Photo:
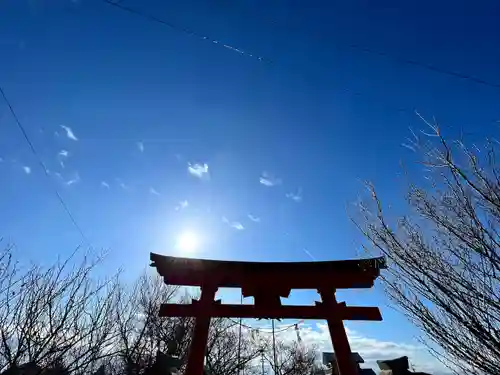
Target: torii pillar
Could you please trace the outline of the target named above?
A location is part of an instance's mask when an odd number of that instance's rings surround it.
[[[335,294],[335,289],[320,289],[318,291],[321,297],[322,302],[318,304],[323,306],[327,312],[326,318],[332,342],[332,344],[337,360],[338,371],[342,375],[357,375],[358,371],[355,363],[352,358],[350,345],[348,340],[343,321],[339,316],[337,307],[338,305]]]
[[[204,366],[204,360],[208,337],[211,318],[212,307],[215,302],[215,295],[218,289],[217,287],[209,284],[202,286],[200,299],[197,301],[193,299],[192,303],[196,308],[197,312],[195,322],[192,340],[189,353],[188,361],[186,369],[186,374],[203,374]]]

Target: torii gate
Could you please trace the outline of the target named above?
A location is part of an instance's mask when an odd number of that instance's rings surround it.
[[[330,333],[340,375],[357,375],[356,366],[351,357],[351,352],[344,325],[342,320],[358,320],[381,321],[382,317],[377,307],[360,307],[346,306],[345,302],[338,303],[335,296],[336,289],[371,288],[380,273],[380,269],[386,268],[385,257],[356,260],[313,262],[247,262],[208,260],[174,257],[150,253],[151,264],[164,279],[166,284],[202,287],[200,300],[192,300],[192,304],[161,304],[159,315],[163,317],[195,317],[196,321],[187,364],[186,375],[202,375],[210,322],[212,317],[242,318],[269,318],[326,319]],[[316,302],[316,306],[282,306],[280,297],[288,297],[292,289],[317,289],[323,302]],[[254,297],[255,305],[221,304],[220,300],[215,301],[215,295],[219,287],[228,287],[241,288],[244,297]]]

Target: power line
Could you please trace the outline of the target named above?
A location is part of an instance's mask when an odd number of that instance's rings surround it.
[[[12,115],[17,125],[30,149],[33,154],[37,160],[39,165],[43,171],[45,176],[51,181],[50,175],[47,168],[40,157],[28,135],[24,127],[20,121],[11,103],[7,97],[2,87],[0,85],[0,92]],[[55,186],[53,186],[54,191],[57,198],[59,202],[84,241],[91,247],[90,241],[87,238],[71,212],[68,206]]]
[[[231,318],[227,318],[236,325],[240,325],[245,328],[249,330],[254,331],[265,333],[271,333],[271,331],[267,332],[265,331],[272,328],[254,327],[244,324]],[[295,328],[299,324],[304,321],[302,320],[298,321],[298,322],[288,325],[281,329],[277,330],[275,330],[275,333],[279,333],[284,332],[291,329],[291,328]]]
[[[499,89],[500,87],[500,83],[491,82],[481,78],[466,74],[461,73],[454,71],[428,63],[415,60],[395,55],[382,51],[370,48],[354,43],[343,43],[339,42],[350,48],[355,49],[392,60],[399,63],[415,66],[432,71],[436,73],[445,75],[464,80],[468,80],[474,83]],[[262,14],[254,11],[252,14],[261,20],[265,21],[270,25],[280,26],[275,20],[270,20],[262,16]],[[298,27],[292,27],[291,30],[296,32],[301,35],[305,36],[309,36],[308,34],[304,33],[302,29]],[[315,35],[322,39],[328,39],[329,42],[331,37],[324,35],[321,33],[316,33]],[[244,14],[249,15],[248,10]]]
[[[432,64],[398,56],[382,51],[370,48],[354,43],[344,43],[344,45],[350,48],[355,49],[392,60],[401,64],[416,66],[436,73],[468,81],[485,86],[500,89],[500,83],[491,82],[485,79],[462,73],[461,73]],[[197,33],[189,29],[177,26],[170,22],[152,15],[144,13],[137,9],[125,6],[118,2],[114,2],[110,0],[101,0],[104,2],[115,7],[154,22],[162,24],[174,30],[199,39],[209,41],[215,44],[219,44],[226,48],[247,56],[256,58],[261,61],[268,62],[272,62],[271,60],[265,59],[243,51],[237,48],[224,44],[219,41]],[[254,15],[261,20],[265,21],[270,25],[278,25],[277,21],[267,19],[259,13],[253,12]],[[290,30],[298,32],[301,35],[310,36],[304,32],[299,28],[295,27]],[[322,39],[330,38],[318,32],[316,36]],[[246,15],[250,14],[247,10]]]
[[[492,82],[473,76],[456,72],[430,64],[389,54],[385,52],[371,49],[355,44],[350,44],[349,47],[358,49],[362,51],[384,57],[389,58],[397,62],[409,65],[417,66],[434,72],[446,75],[464,80],[468,80],[475,83],[499,89],[500,88],[500,84]]]
[[[242,331],[242,319],[240,316],[239,323],[239,327],[238,346],[238,352],[237,357],[238,355],[238,375],[240,375],[240,369],[241,369],[239,365],[240,364],[241,350]],[[241,294],[240,303],[242,306],[243,302],[243,294]]]
[[[161,24],[168,27],[173,30],[179,32],[183,33],[186,35],[215,44],[245,56],[253,58],[263,62],[272,62],[259,56],[247,52],[243,50],[209,37],[205,35],[200,34],[190,29],[178,26],[173,23],[157,17],[150,14],[145,13],[137,9],[122,5],[121,1],[101,0],[105,3],[127,12],[143,18],[147,20]]]
[[[275,339],[275,328],[274,319],[272,319],[272,331],[273,349],[274,368],[274,374],[276,375],[278,374],[277,369],[278,369],[277,360],[276,344]]]

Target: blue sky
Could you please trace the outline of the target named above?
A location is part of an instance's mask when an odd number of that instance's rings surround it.
[[[48,262],[71,251],[83,241],[54,195],[55,185],[93,247],[110,249],[104,272],[113,272],[122,265],[131,278],[147,266],[149,253],[180,254],[175,245],[179,234],[187,230],[197,233],[201,245],[190,256],[223,259],[308,261],[358,257],[361,238],[350,222],[345,209],[363,190],[360,180],[370,180],[397,208],[405,192],[398,161],[406,159],[416,180],[420,169],[411,162],[415,156],[401,145],[412,129],[425,127],[413,111],[437,118],[451,136],[462,130],[474,138],[497,132],[499,89],[440,74],[351,47],[356,45],[402,58],[424,62],[500,84],[498,41],[500,34],[495,1],[464,2],[377,2],[195,1],[123,0],[123,4],[167,20],[181,28],[194,30],[198,36],[190,36],[96,0],[19,1],[9,0],[0,5],[0,82],[52,176],[49,182],[28,148],[5,104],[0,104],[0,235],[16,243],[26,260]],[[382,341],[409,342],[417,332],[388,306],[380,287],[368,292],[357,291],[341,294],[351,304],[380,305],[385,322],[349,324],[355,331]],[[312,303],[315,293],[295,293],[291,303]],[[209,173],[189,173],[189,165],[198,171],[207,164]],[[70,139],[65,125],[77,139]]]

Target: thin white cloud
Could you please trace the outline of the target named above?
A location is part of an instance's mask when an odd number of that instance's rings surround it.
[[[80,181],[80,177],[78,173],[76,173],[73,178],[67,181],[66,184],[68,186],[70,186]]]
[[[313,261],[316,261],[317,260],[316,257],[313,256],[311,252],[310,252],[305,248],[303,248],[304,253],[310,257]]]
[[[62,180],[63,179],[62,175],[58,172],[53,172],[47,169],[47,173],[51,175],[53,175],[58,178]]]
[[[261,221],[260,217],[255,216],[251,214],[249,214],[247,215],[250,220],[257,223]]]
[[[352,330],[346,327],[348,338],[353,352],[358,352],[365,361],[362,368],[371,368],[378,373],[379,369],[376,360],[388,359],[392,359],[403,356],[408,356],[411,364],[415,369],[415,371],[421,371],[433,374],[448,374],[451,372],[441,363],[429,354],[425,347],[417,345],[400,342],[385,341],[363,335],[362,333]],[[315,345],[320,353],[333,351],[329,332],[327,324],[313,321],[299,324],[299,333],[304,344],[308,346]],[[278,339],[289,342],[296,341],[296,333],[294,329],[290,329],[276,334]]]
[[[243,230],[245,229],[243,225],[239,222],[233,222],[229,224],[231,225],[230,226],[234,229],[239,230]]]
[[[121,179],[117,178],[115,179],[118,184],[121,188],[125,190],[129,190],[130,188],[129,186],[124,183]]]
[[[263,172],[259,179],[260,184],[265,185],[263,186],[271,187],[279,185],[282,183],[281,179],[278,178],[274,176],[267,172]]]
[[[62,149],[58,154],[59,158],[59,163],[62,169],[65,169],[65,163],[63,159],[67,158],[69,156],[69,152],[66,150]]]
[[[111,188],[110,187],[110,185],[105,181],[101,181],[101,186],[107,189]]]
[[[184,209],[188,207],[189,206],[189,202],[187,200],[183,200],[182,202],[181,200],[175,208],[176,211],[179,211]]]
[[[222,217],[222,221],[230,227],[236,230],[240,231],[245,229],[241,222],[235,221],[229,221],[226,217]]]
[[[27,174],[31,174],[31,168],[28,166],[24,166],[22,167],[25,173]]]
[[[162,196],[161,195],[157,190],[152,187],[151,186],[149,190],[150,194],[158,196]]]
[[[194,164],[188,163],[188,173],[195,177],[199,178],[200,179],[207,179],[209,176],[209,171],[207,163],[203,164],[196,163]]]
[[[144,152],[144,146],[143,142],[137,142],[137,146],[140,152]]]
[[[302,189],[299,188],[296,193],[288,193],[287,192],[286,197],[298,203],[302,201],[303,198],[302,193]]]
[[[78,139],[75,135],[73,131],[70,127],[64,125],[60,125],[61,128],[66,132],[66,136],[70,139],[76,141],[78,141]]]

